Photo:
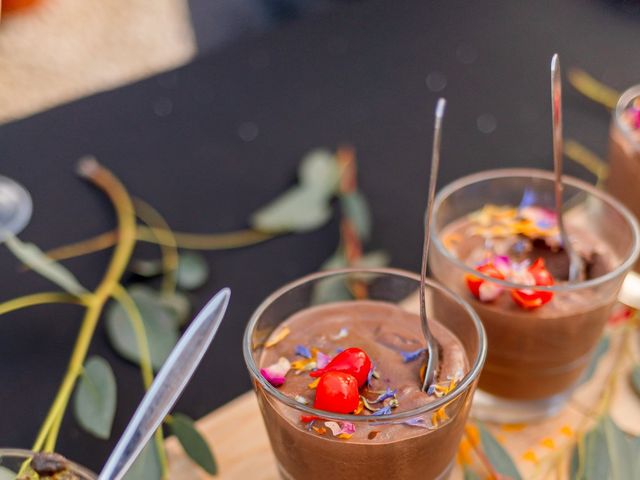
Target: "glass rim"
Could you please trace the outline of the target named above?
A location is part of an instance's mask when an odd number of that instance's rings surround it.
[[[376,417],[328,412],[304,405],[285,395],[265,380],[253,358],[253,350],[251,336],[259,319],[270,305],[285,294],[302,285],[328,277],[339,275],[358,274],[373,274],[395,276],[415,281],[418,287],[420,283],[420,276],[416,273],[394,268],[346,268],[318,272],[306,275],[283,286],[272,293],[260,304],[252,315],[245,330],[243,341],[243,353],[246,365],[252,377],[274,398],[290,407],[310,415],[325,419],[358,423],[365,422],[386,423],[415,417],[438,409],[456,399],[469,389],[478,377],[484,364],[487,352],[487,343],[486,334],[482,323],[478,315],[470,305],[456,293],[432,279],[427,278],[426,283],[428,287],[438,290],[446,295],[466,312],[475,328],[475,332],[478,337],[479,347],[478,354],[460,383],[448,394],[420,407],[398,413]]]
[[[566,282],[549,286],[535,286],[520,284],[494,278],[484,274],[463,262],[449,251],[440,239],[438,227],[434,224],[431,230],[431,239],[435,247],[448,260],[467,273],[486,281],[512,289],[525,289],[537,291],[560,292],[575,291],[598,286],[607,282],[622,274],[625,270],[629,270],[635,263],[640,252],[640,228],[636,219],[624,205],[605,192],[599,190],[590,184],[574,177],[563,175],[562,180],[563,185],[567,185],[581,190],[598,199],[620,213],[629,226],[632,234],[632,247],[630,253],[623,262],[614,269],[601,276],[583,281],[570,283]],[[545,170],[530,168],[509,168],[487,170],[462,177],[450,183],[437,193],[433,208],[436,213],[443,202],[454,193],[468,186],[483,181],[510,177],[525,178],[532,178],[554,181],[554,173]]]
[[[636,146],[640,146],[640,139],[633,136],[631,131],[628,126],[622,123],[620,119],[622,113],[633,99],[640,96],[640,84],[637,84],[630,87],[623,92],[620,96],[613,111],[613,118],[615,124],[629,142]]]
[[[37,452],[25,449],[0,447],[0,460],[4,457],[11,457],[19,459],[25,459],[32,458]],[[72,473],[83,475],[89,479],[97,479],[97,475],[89,469],[78,464],[64,457],[67,462],[67,466],[71,469]]]

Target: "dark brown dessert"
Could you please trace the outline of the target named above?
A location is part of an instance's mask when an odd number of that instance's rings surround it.
[[[19,476],[17,480],[80,480],[82,479],[71,471],[69,461],[64,457],[58,454],[52,453],[37,453],[33,455],[30,463],[23,474]]]
[[[409,479],[431,479],[447,473],[462,435],[471,396],[459,396],[447,406],[418,416],[390,421],[384,419],[387,415],[410,411],[427,404],[451,391],[467,372],[470,367],[464,349],[458,338],[442,325],[432,319],[433,331],[441,347],[441,363],[437,384],[431,387],[428,394],[421,391],[420,373],[424,362],[425,342],[418,315],[408,312],[393,304],[375,301],[353,301],[322,305],[298,312],[281,324],[267,342],[260,363],[264,376],[283,393],[302,404],[312,406],[316,400],[315,380],[308,374],[316,368],[322,369],[329,359],[345,349],[359,348],[368,355],[373,365],[367,382],[359,391],[360,401],[355,411],[359,420],[352,422],[327,421],[321,418],[306,418],[297,411],[277,401],[264,392],[258,391],[258,397],[272,445],[279,460],[283,478],[314,480],[364,478],[371,480],[396,478]]]
[[[443,243],[451,253],[468,265],[487,276],[532,288],[510,289],[449,267],[441,257],[433,256],[432,267],[435,276],[443,283],[459,291],[470,302],[481,318],[486,330],[489,347],[487,359],[479,384],[481,389],[496,396],[518,400],[534,400],[547,398],[567,391],[578,381],[588,363],[593,348],[602,331],[615,300],[615,288],[609,293],[587,288],[570,291],[543,291],[535,288],[562,284],[568,277],[568,258],[560,243],[554,213],[539,207],[512,208],[488,205],[482,209],[445,227],[442,232]],[[587,279],[596,278],[612,270],[618,261],[610,246],[586,230],[589,223],[574,221],[568,227],[575,248],[585,261]]]
[[[638,187],[640,183],[640,89],[636,88],[637,92],[636,96],[618,107],[614,113],[614,118],[610,130],[609,155],[609,175],[607,179],[607,190],[615,197],[627,206],[636,217],[640,218],[640,191]],[[636,263],[635,270],[639,271],[640,263]]]

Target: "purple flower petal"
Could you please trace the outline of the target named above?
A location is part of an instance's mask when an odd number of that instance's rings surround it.
[[[302,345],[297,345],[295,348],[295,354],[303,357],[307,359],[311,359],[312,355],[310,351],[306,346]]]
[[[289,360],[282,356],[277,362],[267,367],[260,370],[260,372],[265,379],[273,386],[278,387],[284,384],[286,375],[291,367]]]
[[[422,348],[411,352],[400,351],[400,355],[401,354],[403,358],[403,362],[406,363],[416,360],[426,349]]]
[[[390,398],[394,397],[397,393],[397,389],[393,389],[393,390],[388,387],[387,387],[386,391],[378,396],[376,399],[369,403],[378,403],[382,402],[387,399]]]
[[[316,357],[316,368],[318,369],[322,369],[326,367],[327,365],[331,360],[331,356],[325,354],[319,351],[318,350]]]
[[[387,415],[391,414],[391,407],[387,405],[372,413],[372,416],[378,416]]]

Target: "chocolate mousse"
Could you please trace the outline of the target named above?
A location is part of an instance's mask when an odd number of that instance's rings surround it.
[[[636,216],[640,218],[640,191],[638,187],[640,183],[640,85],[629,90],[623,94],[615,111],[610,131],[609,154],[609,175],[607,179],[607,190],[615,197],[627,206]],[[637,263],[635,268],[638,272],[640,265]]]
[[[321,417],[306,416],[276,400],[258,387],[258,397],[272,445],[279,460],[283,478],[313,480],[365,478],[371,480],[440,478],[446,475],[451,465],[464,428],[470,396],[458,397],[442,408],[395,420],[385,420],[387,416],[418,409],[448,394],[470,369],[464,346],[452,332],[431,317],[431,327],[440,346],[441,357],[437,381],[426,393],[421,391],[421,374],[425,361],[425,340],[421,328],[419,316],[391,303],[369,300],[325,304],[301,310],[280,324],[265,343],[259,362],[262,375],[282,393],[302,405],[317,406],[324,371],[346,354],[356,351],[365,352],[371,365],[358,392],[353,422],[330,421]]]
[[[462,294],[481,317],[487,333],[489,351],[479,385],[482,390],[496,396],[516,400],[534,400],[548,398],[567,391],[577,382],[585,369],[615,301],[615,288],[608,292],[596,292],[595,287],[565,291],[543,290],[567,282],[569,266],[568,257],[560,243],[555,213],[544,208],[530,205],[517,207],[488,205],[481,209],[447,225],[441,232],[442,243],[454,256],[486,276],[522,285],[522,289],[512,289],[451,267],[441,256],[433,256],[432,269],[437,279]],[[597,278],[614,269],[619,263],[612,247],[589,230],[589,223],[584,219],[565,215],[568,233],[576,250],[585,261],[587,279]]]

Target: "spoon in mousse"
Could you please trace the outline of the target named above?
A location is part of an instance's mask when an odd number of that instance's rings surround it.
[[[439,348],[437,342],[430,329],[426,311],[426,274],[430,241],[430,233],[432,218],[433,203],[435,194],[440,156],[441,134],[443,116],[445,111],[446,101],[444,98],[440,98],[437,103],[435,113],[435,121],[431,161],[430,176],[427,205],[424,220],[424,232],[422,256],[420,290],[420,315],[423,332],[427,341],[427,357],[422,390],[425,392],[434,381],[437,373],[439,361]]]
[[[585,267],[583,260],[573,247],[569,239],[563,220],[563,202],[562,198],[563,190],[562,178],[563,148],[562,114],[562,99],[561,76],[560,61],[557,53],[553,55],[551,63],[551,99],[552,115],[553,149],[555,181],[555,206],[557,219],[557,223],[561,238],[562,244],[569,258],[569,271],[568,282],[576,282],[584,279]]]

